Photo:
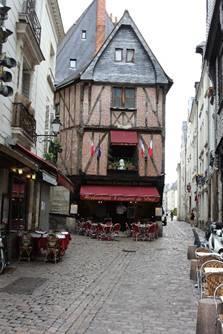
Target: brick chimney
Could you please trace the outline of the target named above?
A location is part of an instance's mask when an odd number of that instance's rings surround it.
[[[105,6],[106,0],[97,0],[97,10],[96,29],[96,52],[100,49],[105,40],[105,27],[106,11]]]

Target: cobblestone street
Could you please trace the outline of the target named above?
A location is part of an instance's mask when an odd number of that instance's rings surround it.
[[[69,248],[62,262],[57,264],[38,262],[16,264],[16,270],[12,269],[0,276],[0,333],[27,333],[32,334],[36,333],[103,334],[160,334],[164,333],[173,334],[195,334],[195,329],[197,306],[197,296],[189,277],[190,264],[187,258],[187,247],[192,244],[193,238],[191,228],[187,223],[173,221],[164,228],[164,237],[152,242],[136,242],[128,238],[122,238],[118,241],[100,241],[81,236],[74,236]],[[20,279],[17,290],[15,283],[13,289],[5,288],[10,284]],[[35,282],[34,286],[29,286],[30,282]]]

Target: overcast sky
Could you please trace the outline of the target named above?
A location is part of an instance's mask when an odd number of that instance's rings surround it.
[[[186,120],[188,111],[188,101],[194,94],[194,83],[200,79],[201,65],[201,56],[195,53],[195,47],[205,40],[205,11],[206,1],[201,0],[107,0],[106,7],[108,12],[120,19],[125,9],[127,9],[156,57],[167,74],[173,79],[174,83],[167,96],[166,117],[166,183],[170,183],[175,181],[177,176],[176,171],[177,164],[180,159],[181,129],[183,120]],[[58,0],[64,25],[65,31],[75,22],[92,0]]]

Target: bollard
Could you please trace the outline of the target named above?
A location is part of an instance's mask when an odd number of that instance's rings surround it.
[[[198,304],[197,319],[196,330],[196,334],[216,334],[216,323],[217,315],[223,311],[223,306],[221,301],[216,299],[216,305],[213,296],[208,298],[204,298],[200,300]],[[217,304],[217,313],[216,312],[216,306]]]
[[[197,259],[193,259],[191,260],[190,275],[190,279],[194,281],[198,280],[197,279],[197,264],[198,260]]]
[[[195,251],[197,247],[198,246],[192,245],[194,246],[188,246],[187,255],[187,259],[192,260],[190,259],[195,259],[196,258],[195,255]]]

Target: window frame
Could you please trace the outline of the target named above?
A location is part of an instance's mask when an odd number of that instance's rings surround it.
[[[115,62],[119,62],[117,63],[123,62],[124,58],[124,49],[122,48],[115,48],[115,52],[114,58]],[[121,51],[121,59],[119,60],[118,61],[116,55],[117,53],[116,54],[117,51]]]
[[[134,63],[135,63],[135,49],[131,49],[129,48],[127,49],[126,50],[126,63],[131,63],[129,64]],[[128,54],[130,51],[134,51],[133,52],[132,60],[130,61],[128,61]]]
[[[69,68],[73,70],[76,70],[77,68],[77,59],[73,58],[70,58],[70,64]],[[75,66],[71,66],[72,61],[73,62],[75,63]]]
[[[112,92],[111,107],[112,109],[121,110],[136,110],[136,88],[134,87],[129,87],[123,86],[125,87],[117,86],[113,86],[112,88]],[[126,95],[127,90],[132,90],[134,93],[134,95],[132,99],[134,101],[133,104],[135,106],[127,107],[126,105],[127,97],[127,93]],[[120,102],[119,106],[115,105],[115,90],[120,90],[121,94],[120,95],[120,99],[119,97]]]
[[[82,40],[86,40],[87,38],[87,30],[82,30],[81,33],[81,38]]]

